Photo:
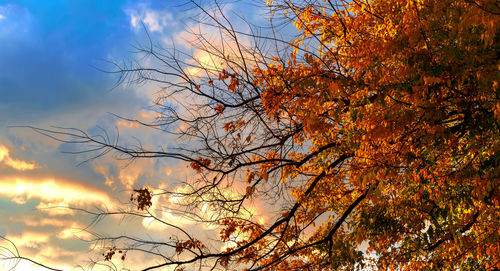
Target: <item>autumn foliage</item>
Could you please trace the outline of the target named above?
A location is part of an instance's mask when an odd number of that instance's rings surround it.
[[[291,17],[301,36],[292,42],[290,54],[272,58],[266,67],[256,66],[253,70],[254,84],[263,90],[260,95],[267,122],[286,122],[290,128],[280,131],[302,148],[296,152],[269,152],[250,160],[257,164],[247,176],[247,183],[256,184],[255,176],[267,181],[269,172],[280,169],[280,182],[292,184],[290,191],[297,201],[272,231],[280,234],[279,240],[267,243],[259,227],[237,246],[254,242],[234,256],[240,260],[273,270],[307,269],[314,270],[377,268],[381,270],[406,270],[500,268],[499,194],[500,106],[498,85],[499,75],[499,7],[496,1],[375,1],[298,2],[270,3],[271,8]],[[223,239],[234,229],[246,230],[246,223],[228,223],[222,234]],[[311,234],[303,234],[309,227]]]
[[[267,2],[266,9],[274,20],[294,25],[298,34],[291,40],[283,40],[277,35],[262,38],[254,32],[250,37],[272,43],[277,49],[273,52],[241,41],[239,33],[223,14],[217,17],[200,6],[201,10],[225,36],[221,47],[200,34],[196,49],[208,54],[215,64],[207,65],[198,61],[200,74],[187,73],[173,65],[169,66],[178,73],[178,82],[164,81],[162,72],[146,67],[121,70],[137,79],[164,83],[170,92],[156,102],[164,115],[158,118],[157,127],[179,127],[181,135],[191,145],[176,152],[143,149],[135,150],[113,146],[113,150],[137,158],[170,157],[188,162],[196,177],[181,194],[186,213],[215,228],[217,241],[193,237],[184,229],[172,226],[179,233],[173,243],[159,242],[153,247],[170,246],[174,251],[162,255],[160,263],[149,266],[147,270],[166,267],[183,268],[191,264],[221,268],[277,270],[494,270],[500,268],[500,190],[500,71],[500,6],[497,0],[359,0],[291,1]],[[149,211],[152,198],[175,194],[171,191],[154,195],[148,189],[138,189],[133,199],[140,211]],[[183,94],[181,101],[196,100],[185,117],[168,105],[167,99]],[[266,214],[252,214],[245,208],[255,201],[266,203]],[[166,63],[178,63],[148,48],[147,55]],[[199,219],[203,212],[211,214],[210,219]]]
[[[294,217],[294,227],[303,227],[317,220],[320,215],[329,215],[312,235],[303,239],[288,233],[270,256],[260,260],[259,265],[271,265],[285,269],[295,266],[312,267],[316,270],[376,265],[380,270],[400,268],[410,270],[446,269],[467,268],[467,263],[473,262],[486,269],[500,268],[498,205],[500,104],[498,87],[499,71],[499,5],[493,1],[338,1],[334,3],[297,4],[286,2],[274,6],[294,15],[294,25],[303,35],[293,42],[293,51],[284,58],[274,58],[266,69],[256,68],[257,84],[264,89],[261,97],[269,121],[285,119],[301,129],[294,136],[294,143],[308,145],[307,151],[286,154],[292,161],[283,167],[282,183],[292,181],[299,175],[313,176],[291,190],[297,201]],[[303,44],[316,44],[317,48],[304,48]],[[295,257],[279,258],[291,252]],[[291,226],[287,231],[296,232]]]

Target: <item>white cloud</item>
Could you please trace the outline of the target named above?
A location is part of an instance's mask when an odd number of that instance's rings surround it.
[[[0,20],[6,19],[7,18],[5,14],[10,12],[8,11],[11,9],[11,5],[10,4],[5,6],[0,6]]]
[[[162,32],[167,27],[175,24],[172,14],[166,11],[160,10],[155,10],[151,9],[145,5],[141,4],[135,9],[126,9],[125,13],[129,15],[130,19],[130,25],[135,29],[140,29],[141,25],[141,21],[147,27],[148,31],[153,32]]]

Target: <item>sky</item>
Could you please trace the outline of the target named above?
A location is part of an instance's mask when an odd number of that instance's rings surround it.
[[[0,0],[0,235],[14,243],[21,255],[64,270],[74,270],[77,265],[88,266],[89,258],[101,257],[99,248],[85,240],[91,238],[83,229],[92,222],[92,217],[66,208],[50,208],[56,206],[68,206],[90,210],[118,208],[127,202],[131,188],[146,185],[174,189],[179,182],[189,177],[191,173],[184,164],[170,160],[140,160],[130,163],[108,156],[82,163],[88,156],[67,153],[77,150],[75,146],[56,141],[21,126],[34,126],[42,128],[61,127],[75,127],[91,133],[106,130],[112,137],[118,134],[124,138],[136,137],[149,144],[165,147],[174,146],[176,140],[160,133],[145,129],[119,119],[112,114],[150,121],[153,113],[148,110],[159,86],[150,84],[140,85],[116,84],[117,76],[101,71],[110,69],[109,61],[119,62],[133,59],[134,46],[147,42],[146,29],[154,42],[164,46],[172,45],[192,53],[186,40],[188,27],[195,26],[191,17],[195,13],[187,6],[179,6],[179,1],[93,0]],[[147,221],[136,220],[124,221],[118,217],[101,223],[91,229],[100,233],[126,231],[147,232],[152,235],[161,234],[164,229]],[[0,256],[14,250],[12,244],[0,240]],[[24,261],[19,263],[16,270],[44,270]],[[240,3],[228,8],[240,11],[245,8],[245,15],[252,16],[252,11]],[[163,213],[163,218],[193,226],[172,214]],[[15,265],[15,261],[0,262],[0,270]],[[133,268],[134,263],[127,261],[116,263]]]

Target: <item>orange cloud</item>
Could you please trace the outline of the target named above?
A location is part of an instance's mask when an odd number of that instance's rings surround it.
[[[258,64],[254,61],[256,55],[253,51],[251,42],[246,35],[239,35],[236,33],[229,33],[214,25],[212,26],[202,23],[189,23],[183,31],[179,32],[174,35],[174,43],[193,50],[191,54],[193,56],[189,63],[192,66],[185,68],[185,72],[192,77],[200,77],[205,76],[207,71],[210,75],[217,77],[219,72],[223,69],[227,67],[229,62],[242,66],[246,65],[250,68]],[[244,32],[249,30],[246,24],[236,24],[236,31],[240,31]],[[222,13],[227,14],[231,12],[231,5],[227,5]],[[168,44],[170,41],[164,38],[164,42]],[[238,35],[236,41],[233,35]],[[243,62],[242,56],[245,60]]]
[[[68,225],[72,225],[73,221],[65,219],[55,218],[51,217],[47,217],[41,218],[33,216],[24,216],[20,217],[13,217],[9,218],[9,221],[15,223],[22,223],[27,226],[33,227],[48,226],[63,227]]]
[[[22,236],[8,236],[8,239],[18,246],[23,246],[33,248],[38,248],[40,247],[49,240],[49,236],[45,234],[34,232],[23,232]]]
[[[142,110],[143,111],[140,111],[139,115],[141,119],[151,121],[155,119],[159,114],[155,112],[150,111],[146,111]]]
[[[13,247],[11,243],[5,242],[0,242],[4,251],[0,250],[0,270],[11,270],[19,271],[23,270],[38,271],[46,271],[47,269],[26,260],[10,260],[6,258],[15,256],[16,251],[19,251],[20,255],[46,265],[63,270],[79,270],[74,268],[76,266],[71,266],[66,263],[61,264],[59,259],[60,257],[75,259],[75,254],[73,251],[68,251],[51,245],[49,236],[39,233],[29,231],[25,231],[20,235],[8,235],[6,238],[16,245]],[[83,255],[76,255],[83,259]]]
[[[141,175],[145,173],[150,173],[155,171],[153,167],[155,161],[152,159],[139,159],[134,161],[134,163],[129,164],[124,167],[120,168],[118,175],[118,178],[120,181],[126,188],[131,189],[138,180]]]
[[[32,170],[38,168],[39,168],[39,166],[36,162],[32,161],[29,162],[21,160],[11,158],[9,151],[9,149],[5,146],[1,144],[0,145],[0,162],[2,162],[6,165],[17,170],[21,171]]]
[[[116,124],[118,127],[122,127],[130,129],[135,129],[141,127],[140,123],[133,121],[132,121],[121,119],[122,120],[118,120]]]
[[[67,227],[60,231],[57,237],[61,239],[67,239],[76,238],[84,240],[90,240],[92,236],[90,233],[81,229],[85,228],[84,226],[76,223],[75,223],[70,226],[72,227]]]
[[[104,184],[113,189],[114,190],[121,186],[124,188],[129,190],[133,188],[141,176],[149,176],[156,173],[154,166],[155,164],[155,159],[137,159],[132,161],[128,160],[125,161],[121,160],[116,160],[111,157],[103,157],[97,162],[93,162],[93,170],[98,173],[104,176],[105,180]],[[113,167],[116,167],[116,173],[114,172]]]
[[[112,199],[104,192],[75,183],[69,181],[50,179],[51,178],[35,180],[16,177],[8,177],[4,176],[0,178],[0,195],[8,197],[16,202],[21,203],[31,199],[40,199],[41,203],[36,208],[55,215],[73,213],[68,209],[60,208],[50,209],[50,207],[57,206],[61,206],[65,207],[72,206],[87,206],[96,205],[104,207],[109,207],[114,206]]]
[[[192,77],[198,77],[203,76],[205,71],[209,71],[213,73],[222,69],[224,61],[218,56],[214,54],[210,54],[208,51],[198,50],[194,55],[192,63],[196,67],[189,67],[185,69],[185,72]]]
[[[95,171],[101,174],[105,177],[105,183],[103,183],[114,190],[116,189],[116,186],[114,185],[116,181],[116,178],[111,174],[110,173],[109,167],[103,164],[98,164],[93,167]]]
[[[162,231],[169,229],[171,227],[161,222],[162,221],[171,224],[183,227],[197,223],[195,220],[189,218],[189,214],[185,213],[177,213],[169,209],[172,204],[172,200],[170,197],[160,196],[156,196],[152,198],[152,205],[149,209],[149,212],[155,215],[160,221],[159,221],[152,217],[149,217],[142,219],[142,226],[147,229],[151,230]],[[160,189],[153,189],[153,193],[161,193],[168,187],[164,184],[160,185]]]

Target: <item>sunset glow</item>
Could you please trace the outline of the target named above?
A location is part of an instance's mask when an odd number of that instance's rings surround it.
[[[500,270],[500,65],[500,9],[499,0],[307,0],[244,1],[220,0],[69,0],[0,0],[0,271],[114,271],[319,270],[396,270],[407,271],[449,270],[472,271]]]

